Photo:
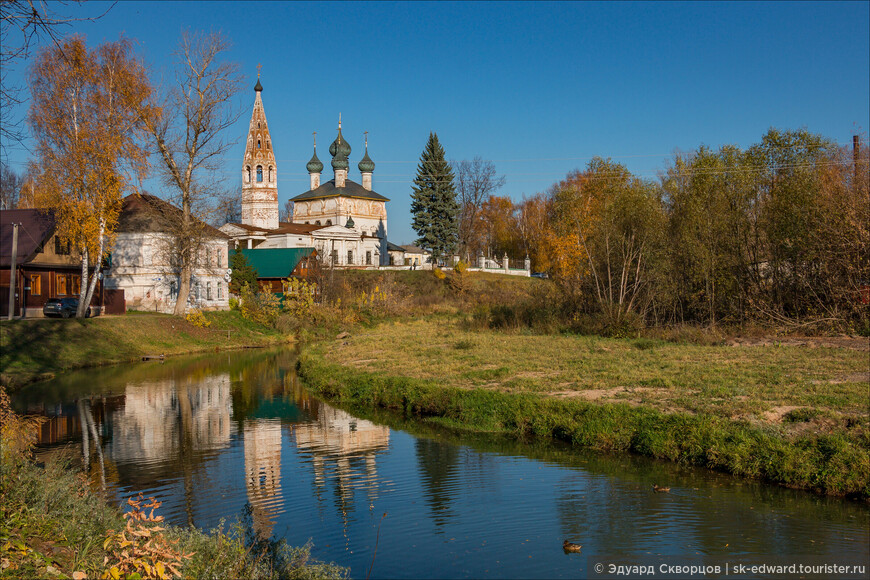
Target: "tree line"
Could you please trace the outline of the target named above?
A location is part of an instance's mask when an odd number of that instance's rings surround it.
[[[825,324],[830,328],[869,330],[870,272],[870,204],[867,142],[856,137],[852,146],[841,146],[806,130],[770,130],[746,150],[730,145],[715,150],[703,145],[691,152],[675,155],[657,179],[641,179],[622,164],[598,157],[542,192],[517,202],[496,192],[505,183],[492,163],[479,158],[455,163],[432,179],[433,134],[417,171],[456,201],[453,226],[439,228],[451,233],[436,246],[425,235],[417,242],[443,256],[454,252],[472,262],[479,255],[530,257],[533,269],[547,272],[560,288],[566,313],[597,315],[609,329],[678,323],[723,324],[769,323],[791,327]],[[415,226],[438,217],[418,204],[415,209]],[[420,191],[437,192],[436,187],[417,187]]]
[[[238,65],[224,60],[230,44],[220,33],[184,33],[174,54],[173,80],[158,89],[152,84],[147,67],[133,51],[133,43],[125,38],[90,49],[80,35],[57,40],[37,50],[28,79],[32,101],[26,122],[36,142],[36,158],[29,163],[24,176],[18,176],[3,164],[1,207],[26,207],[53,211],[59,238],[77,250],[82,268],[78,317],[83,316],[96,288],[99,265],[113,243],[123,197],[140,191],[141,180],[156,170],[165,184],[164,197],[182,211],[155,209],[166,229],[161,250],[164,263],[171,264],[180,278],[175,314],[185,313],[195,268],[208,265],[205,253],[206,223],[213,214],[226,211],[228,192],[219,176],[221,158],[232,143],[225,132],[240,117],[241,109],[233,108],[233,99],[243,86]]]

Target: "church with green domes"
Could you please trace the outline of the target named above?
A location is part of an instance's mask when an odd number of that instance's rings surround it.
[[[364,154],[357,166],[361,176],[361,184],[349,179],[348,173],[352,148],[342,134],[340,115],[337,135],[329,148],[334,178],[322,183],[321,177],[324,166],[317,155],[315,142],[313,155],[306,168],[310,176],[310,189],[291,198],[294,208],[290,222],[278,222],[277,165],[261,95],[263,87],[258,76],[255,92],[255,99],[242,170],[242,223],[227,223],[219,229],[231,238],[233,247],[251,249],[314,247],[323,265],[343,267],[377,267],[389,264],[386,203],[388,199],[372,190],[372,178],[375,166],[368,153],[367,133]]]

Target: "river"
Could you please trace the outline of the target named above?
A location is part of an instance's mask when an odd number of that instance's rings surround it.
[[[682,562],[729,564],[749,560],[784,563],[797,557],[817,562],[837,562],[867,553],[870,542],[870,510],[867,503],[824,497],[626,454],[601,455],[556,442],[450,433],[395,414],[368,410],[350,412],[328,404],[309,394],[295,377],[293,351],[251,350],[75,371],[23,389],[12,398],[16,410],[46,415],[39,444],[39,456],[64,454],[89,471],[94,486],[119,503],[140,492],[163,502],[159,512],[172,524],[212,529],[224,521],[244,520],[261,537],[285,538],[293,546],[312,540],[314,557],[350,567],[354,578],[396,578],[574,578],[592,575],[595,565]],[[580,553],[564,553],[561,543],[566,539],[582,545]],[[670,486],[669,493],[654,493],[653,484]]]

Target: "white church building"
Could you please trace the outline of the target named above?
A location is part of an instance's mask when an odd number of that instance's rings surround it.
[[[313,156],[306,166],[310,177],[310,189],[292,198],[293,212],[290,222],[280,222],[277,189],[278,178],[276,161],[262,100],[262,86],[258,76],[253,109],[242,168],[242,198],[241,223],[227,223],[219,229],[229,237],[236,248],[285,248],[314,247],[323,265],[341,267],[374,267],[388,265],[386,198],[372,190],[372,176],[375,165],[368,155],[366,138],[364,155],[358,165],[361,176],[361,184],[348,179],[349,159],[352,148],[342,135],[340,118],[336,140],[329,147],[334,179],[321,183],[323,164],[317,157],[315,141]]]

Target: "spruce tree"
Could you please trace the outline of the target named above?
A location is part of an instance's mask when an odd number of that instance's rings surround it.
[[[255,292],[258,288],[257,280],[258,274],[256,270],[248,261],[241,251],[235,251],[230,254],[229,264],[232,271],[229,287],[230,292],[239,295],[242,287],[246,284],[250,286]]]
[[[439,258],[452,254],[456,246],[458,233],[458,219],[459,207],[457,202],[452,170],[445,158],[445,153],[435,133],[430,133],[429,139],[421,157],[413,187],[411,211],[413,216],[412,227],[419,236],[417,245],[432,252],[433,258],[436,262]]]

